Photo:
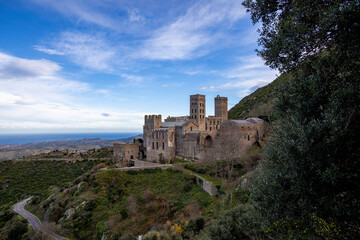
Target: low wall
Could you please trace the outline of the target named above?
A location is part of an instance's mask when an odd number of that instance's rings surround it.
[[[159,163],[155,163],[147,161],[137,160],[137,159],[132,161],[134,161],[134,167],[155,167],[160,165]]]
[[[130,167],[114,168],[108,170],[126,171],[139,171],[147,169],[160,169],[165,170],[173,165],[163,164],[155,164],[157,165],[149,166],[138,166]],[[101,170],[106,170],[106,168],[105,168]]]
[[[201,187],[208,193],[212,196],[214,196],[218,194],[218,190],[216,186],[210,182],[201,177],[197,175],[195,175],[196,179],[196,183]]]

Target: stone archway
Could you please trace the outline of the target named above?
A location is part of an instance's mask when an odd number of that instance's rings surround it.
[[[212,148],[213,146],[213,140],[211,136],[209,134],[204,140],[204,148]]]

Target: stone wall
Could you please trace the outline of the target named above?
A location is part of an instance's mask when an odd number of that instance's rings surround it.
[[[139,143],[114,143],[114,153],[113,157],[115,162],[128,162],[133,159],[139,159],[140,149],[141,144]]]
[[[196,179],[196,183],[204,190],[211,195],[214,196],[218,194],[218,190],[216,186],[208,181],[197,175],[195,175]]]

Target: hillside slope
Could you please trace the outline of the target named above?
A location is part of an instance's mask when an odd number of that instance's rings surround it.
[[[283,84],[289,82],[291,75],[289,74],[283,74],[269,84],[256,90],[256,91],[245,97],[237,104],[229,110],[228,115],[229,113],[229,119],[245,119],[249,117],[270,116],[274,108],[276,102],[283,89]]]

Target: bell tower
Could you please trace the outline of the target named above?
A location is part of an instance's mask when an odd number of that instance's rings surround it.
[[[206,110],[205,103],[206,105],[205,95],[195,94],[197,95],[190,95],[190,119],[195,120],[198,124],[200,132],[201,131],[205,130],[205,122]]]
[[[221,117],[222,119],[222,121],[224,121],[228,120],[228,101],[227,97],[220,97],[220,95],[217,95],[214,100],[215,100],[215,116],[217,117]]]

